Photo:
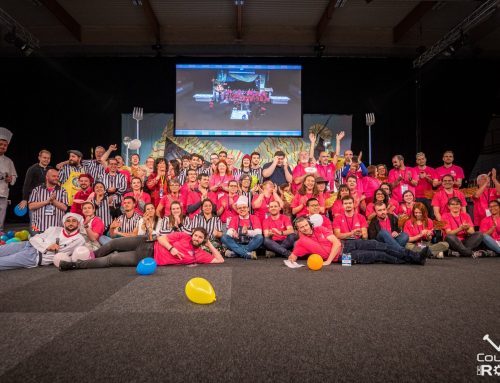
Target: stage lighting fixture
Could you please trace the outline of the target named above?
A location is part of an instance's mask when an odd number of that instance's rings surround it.
[[[244,0],[234,0],[234,4],[237,6],[243,6],[244,4]]]
[[[142,5],[142,0],[132,0],[132,4],[135,6],[142,6],[143,4]]]
[[[315,52],[317,57],[322,57],[323,53],[326,48],[326,46],[318,43],[313,48],[314,52]]]
[[[335,8],[345,7],[344,6],[346,5],[347,1],[348,0],[337,0],[335,4]]]

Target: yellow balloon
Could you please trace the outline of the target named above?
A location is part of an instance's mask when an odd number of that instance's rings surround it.
[[[253,188],[258,182],[258,177],[254,175],[252,175],[251,178],[251,183],[250,188]]]
[[[189,300],[195,303],[200,304],[210,304],[216,301],[216,295],[214,290],[210,282],[203,278],[199,277],[195,277],[188,281],[185,288],[185,293]]]

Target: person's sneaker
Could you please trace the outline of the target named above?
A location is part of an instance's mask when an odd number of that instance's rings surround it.
[[[435,258],[438,259],[442,259],[444,258],[444,254],[442,251],[440,252],[437,254],[436,254]]]
[[[271,251],[267,250],[266,249],[265,256],[267,258],[271,258],[275,257],[275,253]]]
[[[485,250],[485,256],[488,257],[495,257],[498,255],[492,250]]]
[[[225,251],[224,256],[227,258],[232,258],[236,257],[236,254],[232,251],[228,249],[228,250]]]
[[[483,252],[480,250],[476,251],[475,250],[472,254],[472,258],[478,258],[483,257]]]
[[[460,257],[460,253],[456,251],[450,250],[449,249],[448,254],[449,256],[458,257]]]
[[[257,255],[256,251],[253,251],[248,253],[249,258],[253,260],[257,260],[258,258],[257,259]]]
[[[428,257],[428,252],[430,251],[428,247],[423,247],[417,254],[417,258],[415,263],[422,265],[425,265],[426,261],[426,260]]]
[[[77,265],[76,262],[70,262],[61,260],[59,264],[59,270],[61,271],[65,271],[77,269]]]

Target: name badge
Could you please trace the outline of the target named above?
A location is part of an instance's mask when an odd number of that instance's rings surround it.
[[[402,186],[401,184],[401,193],[403,194],[408,190],[408,186],[407,184],[403,184]]]
[[[218,195],[218,199],[222,198],[225,194],[223,193],[219,193]]]
[[[46,205],[45,208],[45,215],[51,215],[49,216],[55,215],[55,207],[52,205]]]
[[[486,217],[490,217],[491,216],[491,212],[490,209],[486,209],[485,211],[486,215]]]
[[[162,187],[159,191],[160,200],[162,197],[163,199],[164,192],[163,188]]]

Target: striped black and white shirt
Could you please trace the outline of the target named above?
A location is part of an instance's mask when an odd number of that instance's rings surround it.
[[[172,227],[170,224],[169,218],[170,217],[167,216],[163,217],[159,231],[161,235],[168,234],[174,232],[179,232],[177,231],[185,232],[189,234],[191,234],[191,230],[192,226],[191,221],[189,217],[185,217],[182,224],[178,227]]]
[[[105,231],[107,231],[112,221],[112,218],[108,201],[107,197],[106,196],[100,201],[99,205],[94,197],[93,202],[95,206],[95,215],[100,218],[103,222],[104,223]]]
[[[117,173],[112,175],[108,173],[104,175],[102,181],[105,186],[106,190],[112,187],[116,188],[116,192],[113,195],[113,203],[116,205],[120,205],[122,200],[122,196],[123,196],[127,189],[127,180],[125,176],[121,173]]]
[[[142,217],[136,212],[134,210],[134,214],[129,218],[124,214],[118,218],[120,222],[120,227],[117,229],[121,232],[126,233],[132,233],[138,225]]]
[[[195,215],[191,221],[191,227],[192,229],[196,228],[201,227],[205,229],[209,235],[209,240],[214,240],[215,238],[213,235],[214,230],[221,231],[222,233],[222,222],[218,216],[213,216],[207,220],[203,213]]]
[[[93,177],[94,181],[94,182],[101,181],[101,183],[105,174],[105,169],[101,163],[97,160],[82,160],[82,165],[88,170],[88,174],[89,174]]]
[[[65,164],[59,172],[59,181],[61,185],[65,183],[68,179],[71,173],[72,172],[76,172],[81,174],[84,173],[90,174],[90,170],[87,166],[83,165],[71,166],[73,165]]]
[[[61,210],[53,205],[46,205],[38,209],[32,211],[32,225],[35,229],[35,231],[43,231],[52,226],[61,227],[63,226],[62,219],[67,210]],[[68,207],[68,196],[66,190],[58,186],[49,191],[44,183],[34,188],[31,193],[28,201],[29,203],[36,202],[42,202],[48,200],[52,192],[56,192],[56,200],[63,203]]]
[[[178,178],[181,185],[183,185],[187,180],[187,170],[189,169],[182,169],[179,174]],[[197,169],[196,168],[197,175],[204,174],[209,175],[209,169],[201,167]]]
[[[260,184],[263,182],[262,171],[262,167],[258,167],[260,168],[251,168],[250,171],[250,175],[256,176],[258,180],[259,185]]]

